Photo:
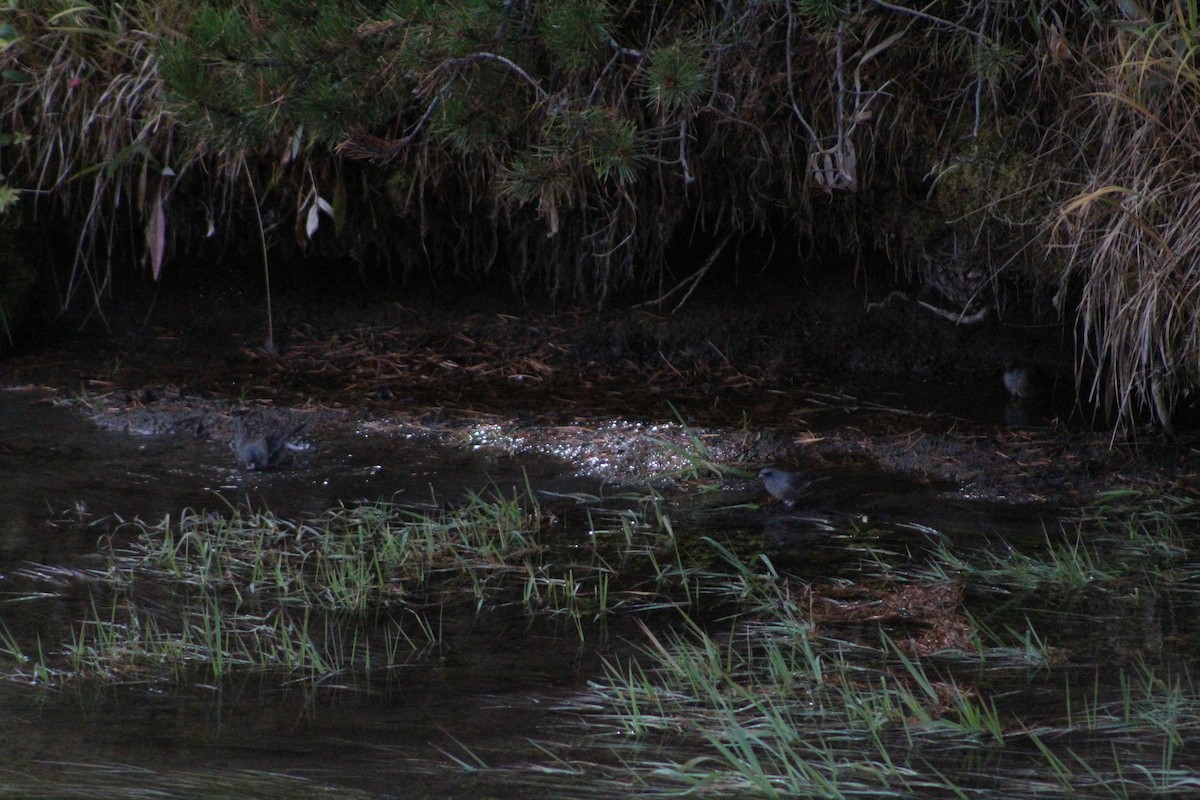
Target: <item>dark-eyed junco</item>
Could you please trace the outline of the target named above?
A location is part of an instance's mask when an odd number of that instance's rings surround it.
[[[759,476],[767,492],[772,496],[782,501],[787,508],[793,508],[798,499],[802,497],[815,481],[798,473],[771,468],[765,468],[760,471]]]
[[[245,420],[239,416],[234,419],[231,447],[244,464],[251,470],[261,470],[280,466],[286,459],[288,445],[291,439],[305,427],[306,421],[290,427],[284,426],[272,432],[255,436],[250,435],[246,428]]]

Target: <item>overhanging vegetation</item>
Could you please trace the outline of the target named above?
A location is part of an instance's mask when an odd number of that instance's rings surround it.
[[[1002,305],[1014,290],[1054,298],[1061,313],[1080,319],[1089,355],[1100,366],[1091,392],[1126,420],[1147,408],[1168,427],[1176,401],[1197,383],[1200,346],[1193,273],[1200,206],[1194,200],[1197,8],[1192,4],[947,3],[913,7],[883,0],[686,4],[573,0],[520,4],[488,0],[370,2],[267,0],[197,4],[64,4],[43,0],[1,10],[4,204],[14,225],[49,225],[71,243],[72,264],[59,286],[62,303],[104,299],[116,264],[141,261],[155,276],[175,254],[222,246],[279,259],[305,252],[469,276],[494,268],[555,295],[600,300],[621,286],[675,283],[663,265],[671,242],[700,233],[715,243],[755,230],[796,239],[802,248],[876,249],[964,315]]]

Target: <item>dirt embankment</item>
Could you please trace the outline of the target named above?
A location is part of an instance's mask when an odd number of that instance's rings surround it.
[[[647,426],[682,421],[724,462],[793,463],[820,469],[865,462],[913,477],[949,481],[971,495],[1019,497],[1082,494],[1126,486],[1195,488],[1200,465],[1193,438],[1167,441],[1149,433],[1118,441],[1075,400],[1070,335],[1053,322],[1008,318],[961,326],[901,296],[879,305],[860,287],[762,284],[748,289],[696,297],[675,314],[635,306],[545,311],[495,294],[446,299],[418,295],[330,297],[302,291],[275,302],[274,352],[270,352],[262,299],[235,291],[179,291],[147,300],[128,299],[106,319],[108,330],[67,336],[8,360],[6,384],[39,383],[87,410],[103,424],[142,433],[229,437],[232,412],[251,405],[259,415],[303,413],[312,427],[368,420],[381,430],[419,430],[458,439],[488,425],[491,446],[545,448],[563,444],[581,453],[609,451],[625,474],[654,471],[654,447],[645,445]],[[1046,385],[1036,402],[1011,402],[1000,378],[1004,363],[1037,363]],[[669,435],[688,441],[682,427]]]

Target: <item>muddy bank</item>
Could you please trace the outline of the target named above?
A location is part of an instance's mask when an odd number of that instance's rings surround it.
[[[1150,434],[1117,441],[1075,397],[1070,334],[1052,321],[1017,316],[960,326],[899,295],[879,305],[877,292],[830,281],[818,286],[798,281],[758,283],[733,293],[701,292],[675,314],[629,305],[604,309],[538,309],[499,293],[454,297],[412,292],[389,297],[352,292],[322,302],[310,291],[293,291],[275,299],[273,349],[267,347],[265,305],[250,292],[165,288],[153,297],[128,296],[104,321],[8,360],[5,384],[45,386],[47,397],[73,405],[104,426],[140,435],[184,436],[227,443],[234,416],[250,410],[260,420],[304,419],[308,430],[364,424],[379,434],[430,437],[514,453],[537,451],[564,455],[587,473],[638,480],[680,465],[663,444],[684,445],[696,433],[724,464],[787,463],[822,471],[869,463],[887,472],[951,484],[968,496],[1024,498],[1085,495],[1112,488],[1145,485],[1184,491],[1196,484],[1200,465],[1193,439],[1167,441]],[[1000,379],[1004,362],[1036,363],[1047,381],[1045,396],[1035,403],[1012,403]]]

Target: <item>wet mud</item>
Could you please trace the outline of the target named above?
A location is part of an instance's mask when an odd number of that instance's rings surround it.
[[[681,424],[700,431],[728,463],[792,465],[823,472],[868,464],[895,474],[952,482],[969,496],[1017,499],[1088,494],[1122,485],[1193,486],[1200,464],[1192,435],[1169,440],[1148,428],[1114,435],[1100,412],[1076,397],[1075,346],[1063,325],[1015,312],[977,325],[957,325],[904,298],[873,306],[870,292],[850,285],[797,283],[694,298],[674,314],[635,306],[547,311],[499,294],[458,297],[452,304],[439,295],[404,294],[393,298],[352,295],[322,305],[300,292],[276,299],[270,347],[262,298],[247,293],[207,294],[202,314],[193,305],[197,289],[126,301],[105,323],[8,360],[6,384],[44,387],[46,398],[75,407],[107,429],[228,444],[235,417],[249,413],[268,428],[283,419],[303,420],[309,433],[364,426],[392,438],[419,435],[482,444],[506,453],[560,452],[586,472],[638,479],[664,470],[652,460],[661,448],[639,446],[649,426]],[[1034,364],[1046,386],[1033,400],[1011,399],[1002,378],[1006,363]]]

